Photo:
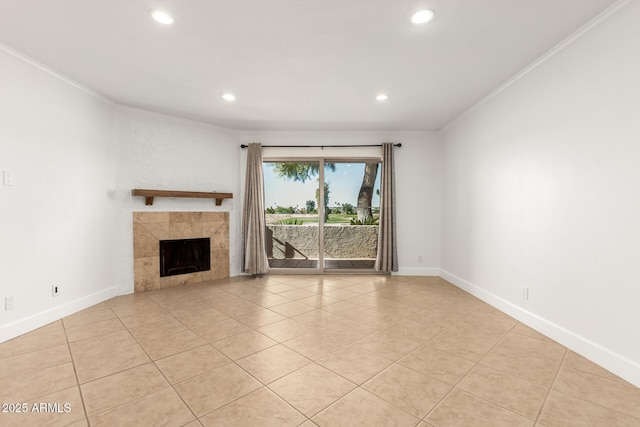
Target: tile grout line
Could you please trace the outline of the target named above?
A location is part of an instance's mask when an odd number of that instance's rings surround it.
[[[592,402],[583,398],[569,394],[565,392],[554,390],[556,394],[557,393],[580,401],[590,405],[596,406],[607,411],[614,412],[622,416],[630,418],[639,421],[640,426],[640,418],[621,411],[616,409],[611,408],[598,403]]]
[[[150,360],[152,360],[131,332],[111,306],[107,302],[107,306],[126,331],[128,332],[131,337],[140,347]],[[100,380],[119,373],[128,371],[134,369],[147,363],[146,361],[144,364],[138,365],[93,379],[84,383],[84,384],[88,384],[94,381]],[[93,416],[99,415],[107,412],[117,408],[123,405],[137,400],[146,396],[141,396],[141,397],[125,402],[92,415]],[[88,415],[84,401],[84,397],[81,386],[78,379],[78,386],[80,390],[86,417],[87,422],[89,427],[91,427],[91,422]],[[97,337],[106,335],[110,334],[104,334],[102,335],[97,335]],[[96,338],[94,337],[88,337],[87,339]],[[75,362],[74,364],[74,372],[75,370]],[[96,321],[91,323],[97,323]],[[111,332],[116,334],[117,332]],[[65,333],[66,335],[66,328]],[[77,378],[77,371],[76,376]],[[72,358],[73,361],[73,355]]]
[[[571,350],[565,347],[565,354],[562,361],[561,365],[560,365],[545,399],[543,407],[546,405],[549,394],[553,391],[568,397],[579,400],[590,405],[596,406],[605,410],[615,412],[623,416],[632,418],[640,421],[640,417],[637,417],[621,411],[617,409],[612,408],[596,402],[591,401],[579,396],[574,395],[569,393],[556,390],[553,390],[553,386],[556,382],[558,378],[563,367],[565,367],[572,370],[576,370],[587,374],[597,376],[600,378],[609,380],[614,381],[618,381],[612,379],[575,368],[568,366],[564,365],[566,358]],[[542,412],[542,408],[538,415],[538,419]]]
[[[180,399],[185,405],[187,409],[191,412],[195,420],[199,420],[199,417],[195,414],[191,408],[176,389],[156,363],[156,360],[154,360],[144,347],[132,332],[127,325],[123,323],[120,317],[109,307],[112,312],[121,323],[133,339],[140,347],[145,354],[146,354],[150,361],[166,381],[168,385],[166,388],[170,388],[177,394]],[[181,324],[188,330],[195,333],[188,325],[184,324],[181,320],[176,317],[167,309],[161,305],[151,297],[147,298],[158,307],[158,308],[166,313],[174,319]],[[103,413],[114,409],[118,407],[141,399],[149,395],[147,395],[139,397],[130,401],[122,403],[113,408],[110,408],[100,413]],[[121,371],[98,378],[91,381],[103,378],[141,366],[142,365],[138,365],[125,370]],[[204,340],[206,344],[201,345],[203,346],[207,345],[215,348],[212,343],[208,341],[196,333],[196,335]],[[165,358],[191,350],[191,348],[183,351],[166,356],[157,360],[161,360]],[[242,369],[242,367],[238,366],[233,359],[229,358],[225,355],[230,361],[230,363],[234,363],[237,366]],[[233,402],[229,402],[221,407],[223,407]],[[234,401],[246,396],[245,394]],[[208,304],[207,305],[215,309],[216,308]],[[232,335],[233,336],[237,335],[240,333]],[[143,364],[149,363],[148,361]],[[77,379],[77,373],[76,375],[76,381]],[[207,372],[200,374],[202,375]],[[86,408],[85,413],[86,415]],[[66,335],[66,329],[65,332]]]
[[[564,352],[562,359],[555,372],[554,377],[549,386],[545,395],[543,402],[538,411],[536,418],[534,422],[538,423],[545,407],[547,404],[549,396],[550,395],[554,385],[559,377],[559,374],[565,362],[568,353],[568,349],[563,346]]]
[[[68,348],[68,343],[66,339],[66,330],[65,332],[65,343],[61,343],[53,345],[49,345],[45,347],[32,350],[17,354],[7,357],[0,359],[0,362],[5,363],[7,359],[19,358],[41,352],[45,351],[50,350],[55,347],[60,347],[66,345]],[[43,370],[52,368],[63,365],[67,363],[72,363],[71,352],[69,354],[71,361],[62,362],[33,370],[26,371],[21,373],[10,375],[1,379],[0,378],[0,382],[16,378],[22,376],[36,373]],[[34,398],[41,397],[42,396],[37,396]]]
[[[454,384],[451,388],[431,409],[421,420],[426,423],[426,420],[440,405],[454,390],[456,390],[458,385],[472,373],[481,363],[484,358],[503,341],[510,332],[516,327],[519,322],[515,321],[517,323],[504,333],[504,335],[485,353],[486,354],[474,363],[476,364]],[[503,407],[487,400],[474,395],[475,397],[488,402],[497,406]],[[465,318],[458,320],[454,325],[459,323]],[[475,311],[476,310],[472,310],[472,312],[468,313],[467,316]],[[514,414],[515,412],[505,408],[503,408],[508,410]],[[465,390],[460,389],[460,391],[467,393]],[[432,339],[438,336],[436,334]]]
[[[408,412],[404,409],[371,391],[367,390],[364,385],[380,375],[394,366],[400,366],[411,370],[415,372],[428,377],[437,381],[441,381],[430,376],[419,372],[409,367],[402,365],[399,361],[402,357],[397,360],[392,360],[363,348],[357,345],[355,341],[348,344],[345,348],[353,346],[361,350],[365,351],[391,362],[391,363],[364,381],[360,384],[355,383],[356,387],[343,396],[338,399],[327,406],[313,416],[317,415],[358,389],[363,391],[376,397],[397,409],[419,420],[417,426],[423,421],[423,419]],[[362,339],[382,331],[409,317],[408,315],[387,327],[379,329],[361,338]],[[315,363],[348,381],[354,383],[339,373],[315,361],[312,361]],[[408,352],[405,356],[425,344],[430,340],[427,340],[415,349]],[[343,349],[339,349],[321,357],[325,357]]]
[[[124,328],[149,359],[149,362],[147,362],[97,378],[87,382],[88,383],[98,380],[103,379],[116,374],[134,369],[147,364],[152,363],[168,384],[168,386],[158,391],[168,388],[172,388],[174,391],[173,386],[156,364],[154,359],[152,358],[126,324],[122,320],[120,316],[107,304],[109,308],[120,322]],[[94,415],[102,414],[115,409],[119,407],[139,400],[149,395],[149,394],[144,395],[104,410]],[[149,300],[154,304],[159,307],[159,309],[166,312],[175,319],[175,317],[161,306],[154,300],[148,296],[145,298]],[[199,419],[193,413],[188,405],[183,401],[188,410],[193,414],[195,419]],[[182,397],[176,392],[180,398],[182,401]],[[90,425],[88,416],[87,421]]]
[[[193,415],[200,423],[200,419],[216,411],[228,406],[254,392],[262,388],[266,388],[275,394],[288,405],[310,421],[310,418],[307,417],[299,411],[288,402],[278,395],[265,384],[237,363],[237,361],[226,355],[226,354],[215,347],[212,342],[206,339],[200,335],[190,327],[177,318],[168,310],[161,306],[160,307],[189,330],[194,333],[205,341],[207,345],[215,349],[228,358],[230,362],[224,365],[233,364],[259,383],[262,387],[251,391],[228,402],[223,405],[208,412],[199,417],[195,414],[191,408],[175,388],[174,384],[171,383],[159,367],[155,364],[155,360],[150,358],[156,367],[167,381],[170,386]],[[218,341],[236,336],[246,332],[253,331],[259,333],[261,333],[255,329],[245,324],[250,330],[233,334]],[[183,383],[199,376],[204,375],[218,368],[215,368],[190,378],[185,379],[175,384]],[[205,302],[204,303],[208,306],[228,316],[228,317],[237,321],[233,316]],[[239,298],[249,301],[239,296],[222,289],[222,291]],[[283,345],[279,341],[273,340],[277,343],[266,348],[270,348],[276,345]],[[242,357],[246,357],[266,349],[262,349]],[[192,349],[185,349],[182,353]],[[168,355],[165,357],[170,357],[174,355]]]
[[[74,371],[74,375],[76,384],[74,386],[62,388],[50,391],[44,394],[36,396],[27,399],[36,400],[47,395],[59,392],[71,388],[77,387],[83,407],[83,411],[85,416],[85,420],[88,420],[84,406],[84,403],[78,379],[75,365],[70,348],[65,326],[62,319],[58,319],[64,334],[65,342],[64,344],[50,345],[46,347],[8,357],[8,358],[21,357],[25,355],[48,350],[55,347],[66,345],[69,356],[69,361],[56,364],[17,375],[8,377],[2,380],[2,381],[20,377],[20,376],[25,375],[33,374],[44,370],[61,366],[67,363],[71,363]],[[47,335],[45,333],[41,335]]]
[[[409,319],[413,312],[400,318],[387,326],[380,328],[352,342],[346,343],[347,345],[320,357],[318,360],[322,358],[352,346],[382,358],[391,363],[360,384],[355,383],[342,375],[323,365],[316,360],[311,361],[346,380],[352,383],[356,386],[350,391],[325,407],[316,413],[314,417],[358,389],[370,394],[378,398],[397,409],[419,420],[417,426],[422,422],[421,418],[409,413],[404,409],[376,394],[364,388],[365,384],[383,373],[395,365],[401,366],[418,373],[420,372],[414,370],[399,363],[401,358],[397,360],[393,360],[372,352],[356,344],[356,341],[366,338],[390,328],[403,320]],[[410,351],[407,354],[411,353],[434,337],[420,344],[417,348]],[[380,312],[373,308],[363,307],[371,311]],[[353,297],[344,300],[340,300],[341,303],[357,297]],[[421,374],[438,381],[441,381],[421,373]],[[379,314],[386,314],[384,311]],[[369,293],[360,295],[368,295]],[[388,300],[394,302],[396,301]]]
[[[123,325],[137,344],[139,345],[142,350],[147,356],[156,369],[162,376],[168,384],[167,388],[171,388],[174,393],[178,396],[180,400],[194,417],[194,420],[199,420],[199,419],[192,409],[178,392],[175,388],[171,381],[167,378],[165,374],[156,363],[156,360],[154,360],[144,347],[138,340],[138,339],[123,322]],[[164,311],[174,319],[185,327],[189,330],[191,330],[188,326],[183,323],[167,310],[162,306],[156,302],[153,298],[148,297],[153,303],[159,307],[159,309]],[[125,404],[138,400],[149,395],[147,394],[131,401],[124,403]],[[116,408],[123,405],[123,404],[116,406]],[[171,355],[165,356],[170,357]],[[188,349],[183,351],[188,351]],[[157,360],[161,360],[161,358]],[[132,369],[136,367],[130,368]]]
[[[223,408],[228,406],[245,397],[252,393],[264,388],[268,390],[275,395],[280,399],[287,405],[297,412],[301,414],[307,421],[311,421],[311,419],[301,412],[273,390],[267,385],[270,384],[278,380],[283,377],[299,370],[308,365],[308,364],[294,370],[274,380],[269,383],[265,383],[256,377],[250,372],[245,369],[236,361],[276,346],[281,345],[286,348],[307,359],[308,358],[288,347],[284,346],[282,342],[273,339],[269,337],[266,337],[276,342],[276,344],[263,349],[258,350],[252,353],[246,355],[234,360],[228,356],[223,352],[215,347],[212,342],[207,341],[207,345],[210,345],[230,360],[229,364],[233,364],[260,384],[261,384],[261,387],[255,390],[253,390],[226,403],[221,406],[210,411],[204,414],[200,417],[195,417],[199,421],[203,417]],[[254,328],[250,326],[245,324],[249,329],[248,331],[241,332],[222,339],[230,338],[249,331],[255,332],[260,334],[266,336],[258,331]],[[213,369],[206,372],[180,382],[187,381],[198,376],[203,375],[214,370]],[[310,359],[309,359],[312,363],[314,362]],[[230,318],[234,318],[231,315]],[[187,328],[191,329],[187,325]],[[290,317],[285,317],[288,319]]]
[[[238,366],[245,372],[250,375],[262,384],[266,388],[289,406],[305,417],[307,421],[300,424],[301,425],[308,421],[316,425],[311,419],[360,387],[360,385],[354,383],[341,375],[336,373],[317,362],[294,349],[287,346],[284,343],[303,335],[310,333],[316,332],[323,327],[312,327],[309,331],[281,342],[276,340],[277,344],[301,356],[310,361],[310,363],[304,365],[273,380],[266,384],[254,377],[251,373],[247,371],[241,366]],[[270,387],[269,384],[272,384],[285,377],[301,370],[311,365],[314,364],[324,369],[325,369],[356,386],[343,396],[341,396],[316,412],[316,413],[309,417],[296,408],[283,397]],[[308,327],[292,318],[299,314],[292,316],[285,316],[287,320],[292,320],[306,327]],[[334,351],[327,353],[328,355],[354,344],[352,343],[344,343],[347,344],[343,347]],[[308,306],[312,308],[308,312],[317,310],[325,312],[325,311],[312,306]],[[251,354],[255,354],[263,350],[260,350]],[[255,328],[251,329],[259,333]],[[327,355],[324,355],[319,358],[325,357]],[[334,314],[329,312],[325,313]],[[233,362],[237,364],[235,360]],[[295,301],[299,300],[291,300]]]
[[[319,410],[311,416],[308,416],[296,408],[283,397],[270,387],[269,388],[269,384],[272,384],[285,377],[301,370],[305,368],[314,363],[323,368],[325,367],[310,359],[311,363],[303,366],[292,371],[264,385],[264,387],[273,393],[290,406],[298,412],[302,414],[307,420],[313,422],[311,419],[328,408],[360,387],[359,386],[350,381],[348,381],[357,386],[342,396],[338,397],[338,398]],[[346,380],[343,376],[342,378]]]
[[[355,305],[363,308],[370,312],[385,316],[389,315],[389,319],[372,319],[370,320],[375,320],[376,328],[375,330],[355,340],[343,342],[341,347],[331,351],[325,355],[313,359],[309,359],[308,357],[294,349],[287,346],[283,343],[304,335],[320,331],[325,327],[335,322],[330,322],[323,326],[314,325],[307,331],[302,334],[292,337],[287,340],[283,341],[276,340],[268,336],[267,337],[275,342],[274,345],[254,351],[235,360],[229,357],[227,357],[225,353],[220,351],[220,353],[229,359],[229,363],[232,363],[243,372],[262,386],[234,399],[215,409],[203,415],[203,417],[215,411],[228,406],[234,403],[252,393],[263,388],[267,389],[285,403],[289,407],[293,408],[298,413],[302,415],[307,420],[301,423],[303,424],[307,422],[315,424],[312,418],[333,406],[343,399],[359,389],[365,392],[369,393],[405,413],[417,418],[405,410],[391,403],[374,393],[370,392],[364,388],[364,385],[394,366],[401,366],[415,372],[419,372],[420,374],[438,381],[444,382],[428,374],[424,374],[410,367],[403,365],[400,360],[423,346],[427,345],[431,341],[442,334],[443,332],[460,323],[469,320],[469,316],[483,309],[481,307],[475,308],[468,312],[455,322],[450,325],[448,325],[427,340],[425,341],[419,340],[415,342],[419,343],[418,347],[408,352],[396,360],[391,360],[372,352],[371,353],[390,361],[390,364],[364,381],[360,384],[354,383],[349,379],[318,362],[322,358],[351,346],[368,352],[370,351],[355,344],[357,341],[393,327],[395,325],[408,319],[411,320],[411,314],[401,315],[396,318],[397,313],[393,310],[389,311],[390,312],[379,310],[374,307],[367,307],[356,304]],[[343,379],[355,385],[355,387],[345,394],[318,411],[313,416],[309,417],[302,413],[286,400],[268,386],[281,379],[310,365],[314,364],[325,369]],[[242,359],[256,354],[267,349],[278,345],[283,347],[294,353],[299,355],[304,358],[310,360],[310,363],[300,367],[277,378],[268,383],[264,383],[259,380],[248,371],[238,364],[238,361]],[[115,313],[116,310],[109,305],[108,300],[106,305],[110,311],[133,339],[133,340],[141,349],[147,357],[153,364],[156,370],[159,371],[168,386],[161,390],[165,390],[170,387],[172,388],[173,392],[177,394],[180,399],[197,421],[200,422],[200,418],[194,413],[186,402],[177,391],[172,383],[168,379],[164,372],[160,369],[156,362],[191,350],[200,347],[209,346],[218,351],[219,351],[212,342],[207,340],[193,329],[173,314],[174,310],[172,311],[164,305],[162,305],[150,296],[146,298],[162,311],[167,314],[173,319],[192,333],[204,341],[204,343],[195,347],[187,348],[179,350],[177,353],[173,353],[154,360],[144,348],[139,340],[132,332],[132,330],[123,323],[122,318]],[[514,332],[514,331],[520,323],[516,321],[515,325],[506,331],[490,348],[478,361],[465,358],[464,359],[474,362],[472,366],[454,385],[453,384],[444,396],[435,403],[431,409],[418,421],[418,425],[422,422],[428,422],[427,419],[437,409],[448,396],[450,396],[455,388],[464,393],[467,393],[472,396],[510,412],[531,420],[531,419],[502,405],[477,396],[473,393],[467,392],[457,387],[466,379],[480,366],[488,366],[481,364],[496,347],[505,342],[505,339],[511,334],[515,334],[519,336],[535,339],[535,337],[532,337],[523,333]],[[250,303],[262,307],[258,310],[266,309],[274,313],[278,313],[268,307],[262,306],[259,302],[255,302],[258,295],[248,291],[246,292],[239,290],[238,291],[241,295],[237,295],[227,290],[230,286],[238,284],[242,286],[250,286],[259,291],[279,296],[283,293],[289,292],[286,290],[276,293],[263,289],[256,283],[248,283],[248,281],[241,281],[243,282],[224,283],[220,284],[227,289],[220,287],[219,290],[226,294],[237,298],[239,304],[236,309],[238,308],[242,310],[245,308],[243,301],[246,301]],[[533,423],[539,423],[546,408],[548,408],[551,392],[554,391],[554,386],[558,383],[563,367],[574,369],[567,365],[569,356],[569,351],[566,347],[562,346],[564,350],[562,357],[559,364],[556,369],[553,378],[548,387]],[[65,337],[66,346],[70,356],[74,372],[76,384],[75,385],[78,389],[83,407],[85,421],[91,426],[87,412],[86,404],[84,400],[84,396],[82,392],[81,384],[79,382],[78,370],[76,366],[76,359],[71,351],[71,343],[69,340],[67,328],[64,323],[64,319],[60,319],[61,324]],[[238,320],[236,317],[253,312],[251,311],[229,314],[218,309],[205,301],[205,305],[219,311],[225,315],[228,319],[232,319],[244,325],[247,329],[247,330],[233,334],[226,338],[223,338],[222,340],[236,336],[243,333],[251,331],[263,335],[257,328]],[[295,279],[290,280],[276,281],[272,283],[277,283],[303,290],[309,290],[313,286],[317,286],[312,283],[314,281],[309,281],[310,285],[300,279],[300,282]],[[386,287],[381,287],[352,297],[336,301],[336,303],[341,302],[345,302],[353,304],[350,300],[361,297],[368,296],[376,297],[376,295],[380,289],[389,289]],[[597,403],[593,403],[587,400],[565,393],[557,392],[597,406],[624,415],[629,415],[625,413],[602,405]],[[311,308],[309,312],[316,311],[316,310],[328,313],[341,318],[339,319],[352,320],[340,315],[324,310],[325,306],[317,307],[309,305]],[[147,394],[118,405],[112,408],[100,412],[100,414],[110,411],[123,405],[135,402],[149,395]],[[380,296],[381,299],[387,300],[393,303],[404,304],[393,298],[387,298],[390,294],[385,291],[384,296]],[[454,294],[447,298],[431,303],[425,308],[421,308],[415,312],[419,312],[435,305],[449,298],[454,298]],[[93,381],[104,378],[129,370],[134,369],[140,365],[133,367],[94,379]],[[308,327],[307,323],[303,323],[294,319],[297,315],[292,316],[285,316],[285,320],[292,320],[303,326]],[[187,294],[191,296],[191,299],[185,297],[185,301],[189,299],[192,304],[194,301],[192,297],[195,295],[204,295],[197,292],[195,294],[187,292]],[[135,310],[133,315],[143,316],[144,313],[139,312],[137,306],[133,306]],[[172,294],[163,294],[159,293],[156,295],[167,295],[169,299],[163,301],[170,303]],[[184,380],[184,382],[199,375],[203,375],[214,370],[213,369]],[[448,351],[438,350],[448,355],[456,356]],[[277,305],[287,304],[290,302],[300,302],[297,300],[292,300]],[[261,327],[266,326],[278,322],[278,320],[264,325],[258,326]],[[589,371],[575,368],[579,371],[591,374]],[[336,290],[345,289],[344,285],[335,288]],[[505,373],[516,378],[525,379],[515,375],[506,373]],[[600,378],[607,378],[603,376],[596,374],[592,374]],[[413,329],[409,328],[409,325],[404,325],[408,328],[407,331],[412,331]],[[358,286],[358,282],[347,286]],[[233,304],[231,304],[229,310],[233,311]],[[218,287],[213,285],[212,289],[218,289]],[[177,297],[178,296],[183,294],[176,292]],[[413,284],[413,282],[405,282],[408,284]],[[246,298],[254,298],[253,301]],[[493,327],[493,325],[485,325],[489,327]],[[358,289],[365,289],[362,286]],[[398,331],[403,335],[402,330]],[[348,284],[348,280],[343,282]],[[295,282],[297,286],[291,284]],[[97,336],[106,335],[104,334],[100,334]],[[379,327],[378,324],[384,325]],[[368,315],[366,319],[370,319]],[[96,323],[91,321],[88,323]],[[390,323],[386,324],[388,320]],[[147,361],[142,364],[148,363]],[[126,306],[122,307],[126,309]],[[335,329],[333,333],[336,333]],[[416,322],[421,324],[421,322]]]
[[[65,334],[65,338],[67,345],[72,364],[80,397],[82,404],[84,415],[88,426],[91,427],[91,422],[89,419],[88,413],[86,407],[84,396],[78,376],[75,359],[71,350],[69,339],[67,333],[67,329],[64,323],[64,319],[61,319],[62,326]],[[110,311],[112,309],[109,307]]]

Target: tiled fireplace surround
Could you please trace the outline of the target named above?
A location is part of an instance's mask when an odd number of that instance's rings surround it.
[[[229,277],[229,212],[133,212],[134,277],[134,289],[136,293],[182,285],[199,283],[204,281]],[[211,269],[207,271],[172,276],[160,277],[159,241],[171,239],[205,238],[210,237]]]

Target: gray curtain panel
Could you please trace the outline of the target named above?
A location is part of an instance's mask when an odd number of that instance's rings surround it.
[[[269,266],[265,248],[264,185],[262,156],[261,153],[261,144],[257,143],[251,143],[248,147],[245,188],[244,207],[242,225],[244,253],[243,260],[243,271],[253,275],[268,273]]]
[[[394,148],[393,143],[384,143],[382,146],[382,168],[379,224],[378,249],[375,267],[375,271],[387,272],[398,271],[396,236],[395,209],[395,190],[394,167]]]

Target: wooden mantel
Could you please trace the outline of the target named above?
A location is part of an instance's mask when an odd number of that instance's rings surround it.
[[[132,189],[132,196],[138,196],[145,197],[145,205],[153,205],[154,197],[164,197],[187,198],[208,198],[215,199],[216,203],[216,206],[221,206],[223,200],[233,198],[232,193],[208,192],[180,191],[166,190]]]

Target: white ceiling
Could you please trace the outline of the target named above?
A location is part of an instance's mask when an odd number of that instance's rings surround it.
[[[615,2],[609,0],[105,0],[0,0],[0,41],[119,103],[239,129],[333,129],[438,130],[482,98]],[[410,13],[425,6],[436,11],[436,19],[420,28],[408,21]],[[157,7],[174,14],[175,24],[166,28],[150,20],[148,11]],[[231,103],[220,99],[223,92],[233,92],[238,99]],[[382,92],[390,95],[387,102],[374,101],[375,95]]]

